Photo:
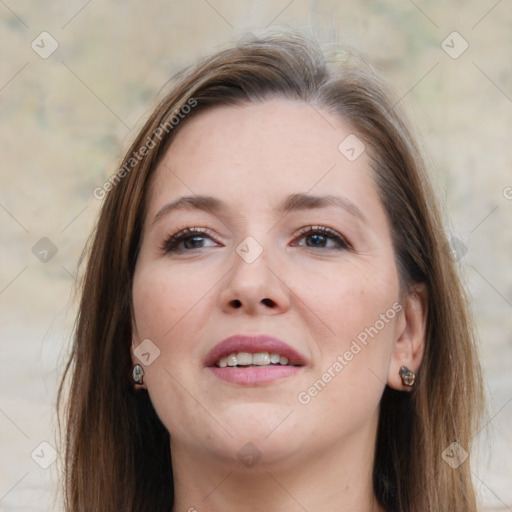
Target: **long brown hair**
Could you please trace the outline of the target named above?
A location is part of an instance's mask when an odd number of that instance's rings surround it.
[[[469,454],[482,402],[481,378],[467,301],[448,243],[437,204],[420,151],[396,99],[371,68],[347,53],[328,59],[317,45],[299,35],[288,33],[251,40],[214,54],[180,76],[171,91],[154,110],[123,159],[118,173],[97,192],[106,196],[90,244],[73,346],[59,392],[59,405],[66,404],[65,501],[68,512],[113,511],[152,512],[170,510],[174,499],[169,434],[157,416],[146,392],[134,393],[130,378],[131,366],[132,279],[137,258],[151,177],[158,161],[182,126],[205,109],[223,105],[263,101],[271,97],[294,98],[344,118],[368,148],[376,186],[389,220],[402,289],[406,290],[416,283],[424,283],[428,291],[428,315],[425,353],[413,393],[403,393],[386,388],[382,397],[373,474],[375,495],[388,512],[477,511],[468,459],[455,469],[443,459],[443,451],[454,441]]]

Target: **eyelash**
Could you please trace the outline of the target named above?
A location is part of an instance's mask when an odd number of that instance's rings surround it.
[[[162,249],[165,254],[179,250],[177,248],[178,244],[190,238],[197,237],[202,235],[207,236],[212,239],[214,239],[212,235],[205,228],[186,227],[185,229],[181,230],[175,234],[170,236],[164,241]]]
[[[329,250],[352,250],[352,247],[345,237],[340,234],[334,230],[328,227],[315,225],[316,226],[307,226],[299,230],[300,239],[308,235],[320,234],[325,236],[328,239],[335,241],[339,246],[335,248],[323,248]]]
[[[187,227],[175,234],[168,237],[163,243],[161,248],[165,254],[178,251],[178,244],[191,238],[205,236],[217,243],[214,238],[206,228]],[[352,247],[348,241],[341,235],[328,227],[316,225],[318,226],[307,226],[299,230],[299,239],[316,234],[324,235],[327,239],[335,241],[338,245],[338,247],[334,247],[320,248],[327,250],[352,250]]]

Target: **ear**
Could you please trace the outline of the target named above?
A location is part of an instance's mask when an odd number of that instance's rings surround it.
[[[424,353],[428,308],[428,292],[424,284],[419,284],[412,287],[402,301],[403,308],[397,321],[394,346],[389,371],[387,384],[392,388],[403,391],[410,391],[411,388],[404,385],[399,373],[401,366],[406,366],[415,372],[419,369]]]

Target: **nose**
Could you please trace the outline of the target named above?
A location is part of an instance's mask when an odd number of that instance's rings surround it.
[[[253,315],[263,314],[268,315],[285,313],[290,308],[290,290],[280,275],[280,269],[276,262],[269,266],[265,251],[261,255],[254,261],[248,262],[236,253],[234,255],[234,265],[224,281],[224,286],[219,295],[220,306],[223,311],[231,314],[235,313]]]

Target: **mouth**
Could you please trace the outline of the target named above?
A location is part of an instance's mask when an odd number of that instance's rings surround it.
[[[254,385],[263,384],[294,375],[307,364],[306,358],[292,347],[279,339],[262,335],[255,336],[243,335],[235,335],[224,340],[215,346],[206,357],[205,366],[219,379],[236,384],[247,385]]]

